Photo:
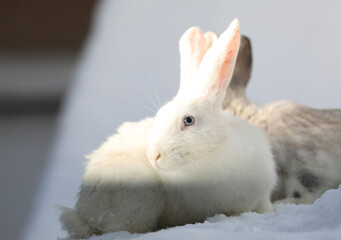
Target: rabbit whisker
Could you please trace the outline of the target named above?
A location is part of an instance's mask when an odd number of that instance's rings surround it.
[[[154,90],[159,104],[159,110],[161,107],[161,103],[158,92],[156,86],[155,82],[153,81]]]
[[[154,101],[150,95],[142,85],[139,85],[139,86],[149,99],[151,101],[154,106],[156,110],[157,112],[158,110],[157,106]]]
[[[145,108],[149,110],[154,114],[156,114],[156,111],[151,108],[147,106],[144,106]]]

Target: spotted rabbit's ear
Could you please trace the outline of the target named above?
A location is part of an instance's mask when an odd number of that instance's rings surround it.
[[[239,52],[238,53],[238,54],[233,74],[231,82],[229,88],[236,89],[236,88],[240,88],[245,89],[249,81],[251,75],[252,67],[252,52],[251,43],[248,37],[244,36],[241,37]]]
[[[208,50],[205,55],[202,61],[198,70],[197,77],[197,83],[196,90],[199,95],[204,97],[213,102],[218,106],[220,106],[222,101],[225,96],[226,89],[230,82],[233,72],[239,48],[240,42],[240,24],[238,19],[235,19],[229,26],[225,32],[218,38]]]
[[[180,60],[181,67],[180,86],[181,91],[191,85],[195,78],[198,69],[205,53],[206,40],[203,33],[200,28],[196,27],[191,27],[183,34],[179,42]]]

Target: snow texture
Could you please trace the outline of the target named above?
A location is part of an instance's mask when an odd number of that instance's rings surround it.
[[[92,29],[83,52],[80,56],[73,82],[65,100],[54,142],[32,211],[31,217],[22,235],[22,239],[37,240],[65,237],[66,233],[61,230],[55,205],[61,205],[72,207],[75,203],[85,160],[83,156],[98,147],[124,121],[137,121],[153,114],[143,106],[152,106],[146,92],[156,100],[155,87],[162,103],[174,97],[179,83],[179,64],[178,41],[184,31],[194,25],[200,26],[204,31],[212,30],[219,33],[223,32],[233,18],[238,17],[241,22],[241,33],[250,36],[253,46],[254,61],[252,78],[248,90],[248,97],[261,103],[282,99],[290,99],[309,106],[325,108],[341,108],[340,93],[341,86],[340,75],[341,55],[340,44],[341,40],[340,21],[341,1],[307,0],[298,1],[294,0],[280,1],[265,0],[259,1],[248,0],[244,1],[210,0],[211,1],[185,0],[160,1],[156,0],[109,0],[100,2],[95,12]],[[276,213],[262,216],[247,214],[239,218],[226,219],[220,216],[221,221],[216,222],[218,217],[211,219],[211,224],[196,224],[143,235],[129,235],[125,233],[117,233],[101,237],[115,239],[136,237],[146,239],[154,236],[159,239],[176,238],[190,239],[201,238],[217,239],[222,238],[249,238],[251,233],[254,238],[269,239],[275,235],[277,239],[286,239],[293,235],[306,239],[318,239],[322,236],[334,236],[339,232],[336,227],[341,218],[335,219],[340,211],[340,192],[331,191],[327,194],[326,203],[318,202],[312,206],[281,206]],[[314,212],[315,220],[310,222],[309,211]]]
[[[179,240],[198,239],[213,239],[217,240],[222,239],[253,239],[270,240],[277,239],[281,240],[294,239],[298,240],[331,239],[337,240],[341,239],[341,187],[337,190],[329,190],[319,199],[312,205],[304,205],[280,204],[276,206],[275,212],[262,214],[252,213],[245,213],[238,217],[227,217],[224,215],[217,215],[208,219],[204,223],[190,224],[145,234],[131,234],[127,232],[120,232],[105,234],[101,236],[93,236],[89,240],[114,240],[119,239],[126,240],[130,239],[143,240],[152,240],[156,239],[171,240],[175,239]]]

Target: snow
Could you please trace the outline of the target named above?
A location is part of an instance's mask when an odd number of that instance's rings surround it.
[[[337,190],[329,190],[319,199],[312,205],[304,205],[282,204],[277,205],[275,211],[271,213],[260,214],[254,213],[245,213],[238,217],[227,217],[224,215],[217,215],[208,219],[204,223],[190,224],[145,234],[131,234],[127,232],[120,232],[105,234],[101,236],[93,236],[89,240],[112,240],[119,239],[126,240],[130,239],[143,240],[152,240],[156,239],[171,240],[175,239],[179,240],[198,239],[213,239],[217,240],[222,239],[260,239],[264,240],[283,239],[309,240],[318,239],[332,239],[339,240],[341,237],[341,187]]]
[[[252,40],[254,59],[253,73],[248,92],[249,97],[260,103],[286,98],[315,107],[341,108],[340,94],[341,84],[339,71],[341,52],[340,48],[341,36],[339,25],[341,18],[339,12],[341,1],[323,1],[297,0],[277,1],[265,0],[260,3],[256,1],[229,1],[215,0],[209,1],[187,0],[158,1],[154,0],[109,0],[100,2],[94,16],[93,27],[78,63],[73,82],[65,100],[54,142],[35,201],[30,219],[22,235],[22,239],[34,240],[62,238],[67,234],[61,230],[55,205],[61,205],[72,207],[75,203],[83,170],[84,156],[97,147],[124,121],[137,121],[152,114],[145,106],[151,107],[150,99],[141,88],[145,89],[155,100],[157,88],[162,103],[174,96],[178,88],[179,68],[178,40],[184,31],[191,26],[200,26],[204,31],[211,30],[221,33],[235,16],[241,20],[241,32],[248,35]],[[154,238],[162,239],[173,238],[202,239],[236,238],[241,239],[248,238],[252,233],[252,238],[285,239],[294,236],[306,239],[331,238],[340,232],[335,223],[329,221],[330,216],[326,216],[319,210],[330,211],[336,218],[338,202],[331,197],[322,201],[328,202],[329,210],[322,207],[322,203],[310,206],[287,206],[279,207],[276,213],[260,216],[253,214],[246,214],[239,218],[222,219],[216,223],[212,218],[210,223],[191,225],[143,235],[130,235],[126,233],[109,234],[101,237],[116,239],[137,237],[141,239]],[[331,191],[326,196],[341,197],[339,192]],[[316,215],[315,219],[307,213],[311,211]],[[308,228],[310,221],[314,227]],[[293,222],[297,217],[301,220]]]

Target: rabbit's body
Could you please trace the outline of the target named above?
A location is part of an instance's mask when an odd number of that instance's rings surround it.
[[[235,72],[223,103],[224,108],[228,109],[236,115],[261,128],[267,136],[271,146],[273,155],[278,167],[278,175],[279,177],[278,186],[273,194],[273,199],[282,202],[297,203],[311,203],[318,198],[327,190],[331,188],[337,188],[341,183],[341,110],[319,110],[299,105],[289,101],[280,101],[260,106],[249,101],[245,94],[245,89],[249,79],[251,71],[251,47],[249,41],[245,38],[243,38],[236,66]]]
[[[209,48],[216,36],[209,33],[204,35],[199,28],[191,28],[185,33],[180,41],[180,50],[182,66],[180,89],[176,97],[160,109],[155,117],[135,123],[126,123],[118,129],[118,133],[112,137],[90,156],[82,182],[81,188],[75,210],[64,208],[61,217],[63,228],[67,230],[70,236],[75,238],[88,237],[92,234],[120,231],[139,232],[147,232],[162,228],[204,221],[208,217],[221,213],[228,215],[236,215],[249,211],[263,212],[272,210],[270,195],[276,183],[275,164],[266,138],[260,129],[229,113],[222,111],[222,103],[228,85],[230,81],[239,47],[239,21],[235,20],[207,52],[200,47]],[[190,45],[197,40],[201,42],[195,46]]]
[[[142,140],[147,138],[154,120],[151,118],[135,123],[125,123],[118,129],[118,133],[111,137],[89,156],[90,161],[87,163],[86,170],[82,178],[82,183],[75,209],[62,208],[61,221],[63,228],[68,231],[71,238],[87,238],[94,234],[119,231],[140,232],[152,231],[156,229],[159,217],[164,208],[164,195],[160,186],[160,181],[155,171],[150,165],[146,156],[147,141]]]
[[[237,215],[243,212],[254,211],[261,213],[272,210],[270,195],[276,181],[275,166],[266,140],[260,129],[238,119],[226,111],[226,121],[222,122],[221,141],[213,152],[209,153],[199,145],[195,151],[202,159],[196,159],[196,164],[183,167],[178,171],[158,171],[153,168],[146,156],[147,152],[147,141],[143,141],[150,134],[154,121],[153,117],[134,123],[125,123],[118,129],[118,133],[112,136],[88,157],[90,160],[87,164],[75,209],[62,208],[61,222],[63,227],[72,238],[87,238],[94,234],[99,234],[118,231],[141,232],[148,232],[163,228],[182,225],[190,223],[202,222],[208,217],[221,213],[228,216]]]
[[[218,213],[222,213],[229,216],[234,215],[238,215],[243,212],[254,211],[261,213],[272,210],[272,205],[270,201],[270,195],[276,181],[275,168],[270,151],[268,151],[268,144],[262,132],[257,128],[232,116],[230,113],[226,113],[226,120],[221,126],[221,143],[215,144],[217,148],[213,151],[208,153],[208,151],[198,143],[195,150],[197,157],[193,163],[181,167],[181,169],[172,171],[158,171],[165,190],[167,207],[160,222],[161,226],[173,226],[204,221],[209,216],[213,216]]]

